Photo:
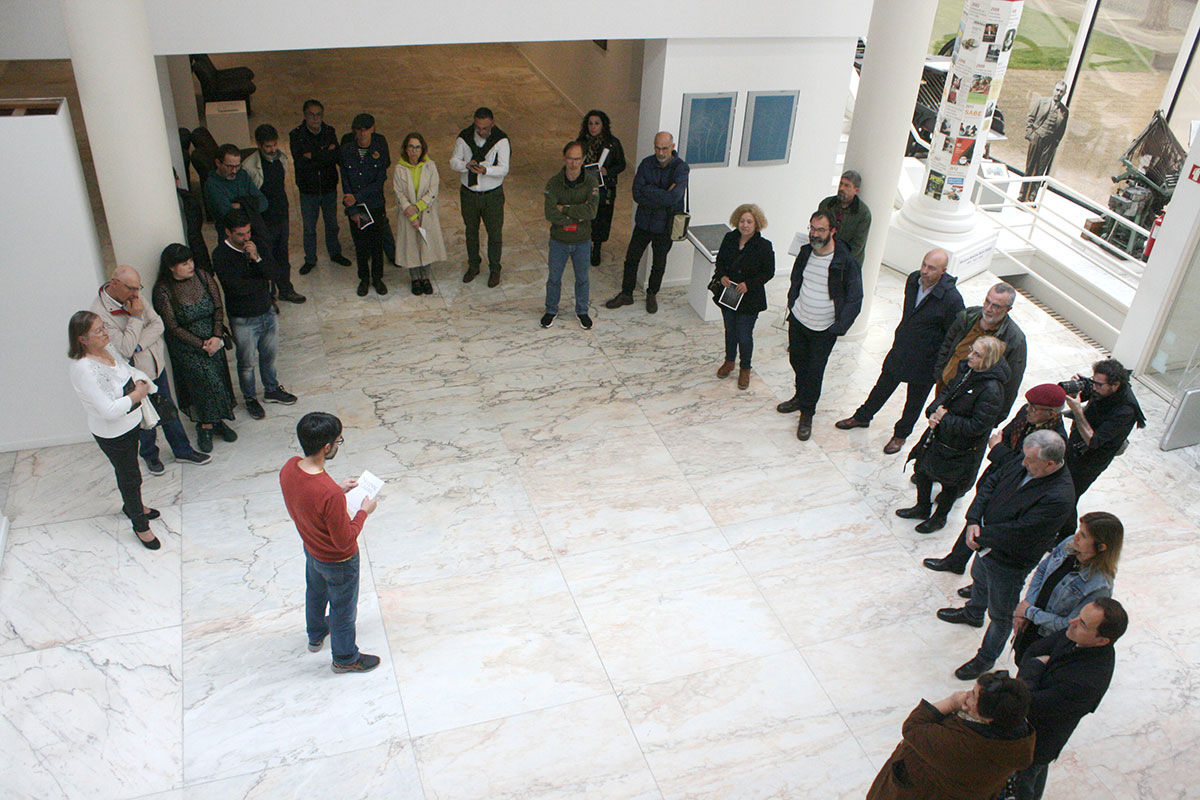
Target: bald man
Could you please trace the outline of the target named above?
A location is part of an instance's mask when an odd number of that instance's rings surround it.
[[[947,273],[949,254],[941,249],[933,249],[924,255],[920,269],[909,274],[905,287],[902,318],[895,330],[893,345],[884,360],[880,376],[866,400],[851,417],[836,422],[835,427],[844,430],[867,427],[901,382],[907,384],[907,397],[902,415],[895,425],[893,435],[883,448],[885,453],[890,455],[899,452],[920,416],[927,397],[936,380],[934,367],[942,341],[958,313],[964,309],[964,302],[956,286],[956,279]]]
[[[100,288],[91,308],[100,318],[109,334],[112,346],[137,368],[154,379],[158,389],[156,408],[160,411],[164,434],[177,462],[201,465],[209,462],[211,456],[194,450],[175,410],[165,370],[165,358],[163,340],[164,324],[151,305],[141,298],[142,282],[137,270],[122,264],[115,269],[110,279]],[[140,453],[152,475],[162,475],[165,471],[156,441],[156,429],[141,430]],[[164,399],[173,412],[162,413],[161,403]]]
[[[646,293],[646,309],[648,313],[656,313],[658,309],[656,295],[660,288],[665,270],[667,256],[673,243],[671,236],[672,219],[676,213],[683,211],[689,176],[689,166],[676,152],[673,134],[661,130],[654,138],[654,154],[642,160],[635,175],[632,188],[633,199],[637,204],[633,229],[625,258],[622,288],[617,295],[605,303],[607,308],[613,309],[632,304],[639,264],[648,244],[652,249],[652,262]]]

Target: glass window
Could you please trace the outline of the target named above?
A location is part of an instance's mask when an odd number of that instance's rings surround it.
[[[1175,294],[1173,304],[1157,346],[1146,369],[1146,377],[1153,379],[1172,395],[1196,385],[1197,369],[1200,364],[1200,316],[1195,313],[1200,304],[1200,248],[1194,254],[1179,291]]]
[[[1200,121],[1200,58],[1198,54],[1193,56],[1192,63],[1182,82],[1174,108],[1171,112],[1170,125],[1172,131],[1186,150],[1190,150],[1191,125],[1193,121]]]

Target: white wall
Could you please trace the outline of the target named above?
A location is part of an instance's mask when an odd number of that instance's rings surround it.
[[[423,44],[584,40],[593,39],[628,40],[651,38],[811,36],[819,38],[865,33],[872,0],[841,0],[835,3],[815,0],[742,0],[733,7],[725,0],[692,0],[672,6],[650,6],[640,0],[611,0],[599,6],[592,0],[558,0],[553,3],[538,3],[533,0],[464,0],[441,7],[413,0],[224,0],[146,0],[153,53],[160,55]],[[0,59],[70,57],[57,0],[6,0],[0,3]],[[238,20],[262,20],[264,24],[225,24]]]
[[[690,172],[690,200],[693,225],[725,222],[738,203],[753,202],[762,208],[770,224],[764,235],[774,243],[780,274],[791,268],[786,252],[794,233],[805,228],[819,201],[830,193],[843,117],[843,102],[857,38],[675,40],[647,42],[644,57],[641,122],[635,150],[627,143],[627,156],[631,165],[652,152],[653,134],[663,129],[678,135],[684,93],[738,92],[729,167],[694,169]],[[800,90],[800,100],[789,164],[775,166],[737,167],[748,91]],[[692,246],[678,242],[671,250],[664,284],[679,285],[690,281]]]
[[[0,451],[89,440],[85,414],[68,380],[67,323],[72,313],[88,307],[104,277],[99,244],[67,105],[64,100],[57,115],[0,117],[0,220],[0,272],[5,288],[0,294],[0,364],[4,364],[3,413],[0,417]]]
[[[642,75],[642,55],[645,43],[641,40],[609,40],[605,50],[589,40],[560,42],[524,42],[517,45],[520,53],[583,114],[589,109],[598,108],[606,112],[611,119],[614,133],[625,142],[632,144],[637,127]]]

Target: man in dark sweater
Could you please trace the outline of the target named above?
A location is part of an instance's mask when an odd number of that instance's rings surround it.
[[[867,427],[901,382],[907,384],[907,398],[902,415],[895,425],[893,435],[883,448],[885,454],[895,454],[900,450],[921,415],[927,397],[935,382],[933,366],[942,342],[955,317],[964,307],[964,302],[956,286],[956,278],[946,274],[950,254],[939,248],[925,253],[920,269],[909,274],[905,287],[901,322],[896,327],[892,347],[884,360],[880,376],[868,397],[852,416],[835,423],[836,428],[844,430]]]
[[[268,202],[267,210],[262,213],[266,228],[263,244],[263,256],[273,263],[277,281],[278,299],[295,303],[303,303],[307,299],[295,291],[290,279],[291,270],[288,249],[289,227],[289,204],[284,183],[287,157],[278,147],[278,132],[272,125],[264,124],[256,127],[255,136],[258,149],[243,160],[242,169],[249,177],[255,187],[262,191]]]
[[[351,262],[343,256],[338,236],[337,199],[339,147],[335,129],[323,121],[324,107],[318,100],[310,99],[303,104],[303,122],[289,133],[290,147],[300,199],[305,259],[299,271],[303,275],[315,268],[317,239],[316,228],[318,215],[324,215],[326,246],[331,262],[348,267]]]
[[[379,296],[388,292],[383,280],[383,239],[381,232],[385,225],[386,211],[384,188],[390,155],[386,139],[375,131],[375,119],[370,113],[360,113],[353,119],[352,128],[355,138],[341,145],[339,166],[342,174],[343,201],[355,244],[359,282],[357,293],[360,297],[367,295],[369,286],[373,286]]]
[[[257,398],[254,370],[254,359],[257,354],[264,391],[264,400],[285,405],[295,404],[297,398],[282,387],[276,379],[275,364],[278,342],[278,330],[270,295],[270,279],[267,265],[251,238],[251,224],[249,214],[241,209],[233,209],[226,215],[223,225],[226,237],[212,252],[213,266],[225,295],[225,305],[235,343],[239,383],[248,413],[255,419],[264,419],[265,413]]]
[[[1128,616],[1121,604],[1112,598],[1101,598],[1085,606],[1065,629],[1043,639],[1030,646],[1019,666],[1018,678],[1025,682],[1031,693],[1028,721],[1037,733],[1033,764],[1016,774],[1016,800],[1040,800],[1044,790],[1049,763],[1057,758],[1083,716],[1095,711],[1109,687],[1115,667],[1114,644],[1127,630]]]
[[[563,272],[568,258],[572,260],[575,283],[575,310],[581,326],[585,330],[593,328],[589,312],[589,268],[591,243],[591,225],[598,211],[600,197],[598,180],[594,173],[583,171],[583,146],[573,141],[564,146],[564,168],[549,179],[544,190],[544,214],[550,224],[549,241],[548,274],[546,289],[545,312],[540,321],[542,328],[550,327],[558,313]]]
[[[955,675],[961,680],[973,680],[990,669],[1002,652],[1012,629],[1012,618],[1025,579],[1054,542],[1055,533],[1074,506],[1074,492],[1070,475],[1064,466],[1065,444],[1060,435],[1048,430],[1038,430],[1025,439],[1022,459],[1012,458],[981,483],[967,514],[966,544],[977,553],[971,572],[973,581],[971,597],[963,608],[942,608],[936,616],[943,621],[982,627],[985,611],[990,621],[977,654],[957,669]]]
[[[817,209],[830,212],[838,232],[838,238],[849,246],[856,261],[862,265],[865,247],[871,224],[871,212],[858,195],[861,187],[861,176],[856,170],[847,170],[841,175],[837,193],[822,200]]]

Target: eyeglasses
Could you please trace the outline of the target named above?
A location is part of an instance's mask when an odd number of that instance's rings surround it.
[[[334,442],[335,446],[341,446],[344,442],[344,438],[343,436],[339,436]]]
[[[808,228],[808,233],[824,234],[830,232],[830,228],[826,227],[814,227],[810,225]]]

